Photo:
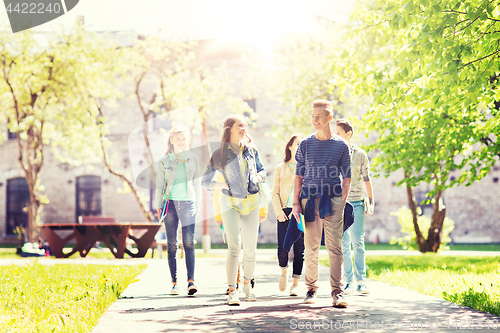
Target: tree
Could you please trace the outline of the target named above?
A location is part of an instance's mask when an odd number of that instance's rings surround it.
[[[29,187],[30,201],[28,207],[28,240],[33,243],[38,236],[37,224],[42,205],[48,203],[48,198],[42,194],[43,186],[40,182],[39,174],[43,164],[45,146],[50,146],[58,159],[74,164],[95,162],[97,157],[94,153],[98,145],[98,129],[95,125],[97,110],[93,102],[96,97],[106,98],[113,95],[114,89],[105,79],[108,71],[105,62],[110,59],[99,37],[85,32],[78,23],[68,34],[35,36],[28,32],[4,35],[0,43],[1,71],[0,85],[1,99],[0,114],[8,120],[9,131],[17,133],[18,153],[18,161],[24,173]]]
[[[271,57],[263,57],[255,52],[247,55],[247,62],[252,69],[246,83],[246,95],[263,95],[267,98],[289,108],[288,112],[277,114],[277,121],[269,135],[276,139],[276,147],[282,147],[282,143],[293,133],[298,132],[308,133],[312,130],[310,118],[310,112],[313,101],[317,99],[327,99],[333,101],[335,115],[339,116],[351,113],[357,101],[347,96],[345,78],[337,68],[343,61],[341,57],[343,50],[340,41],[344,27],[338,24],[321,18],[318,31],[298,33],[290,36],[284,36],[282,40],[276,44]]]
[[[214,67],[205,66],[197,59],[196,50],[197,43],[193,41],[187,42],[180,42],[166,41],[153,35],[131,41],[132,47],[122,47],[118,58],[125,68],[121,76],[127,83],[131,83],[132,89],[131,94],[136,101],[143,120],[142,128],[145,145],[145,160],[149,160],[151,166],[155,165],[155,159],[151,152],[148,131],[146,123],[156,117],[166,116],[173,122],[182,123],[191,129],[191,135],[197,131],[201,132],[204,123],[208,115],[216,116],[218,108],[229,107],[234,112],[245,112],[252,111],[246,103],[235,94],[232,83],[227,74],[225,65]],[[105,145],[107,132],[105,126],[101,132],[101,148],[105,165],[108,171],[123,181],[134,195],[146,220],[151,222],[155,219],[153,213],[146,208],[145,198],[140,195],[138,184],[132,180],[125,170],[119,170],[107,156]],[[196,110],[195,114],[184,114],[177,120],[171,111],[188,106],[192,107]],[[97,106],[102,114],[97,122],[104,127],[107,122],[101,107]],[[156,178],[154,167],[149,167],[149,176],[151,180]],[[146,187],[150,187],[150,181],[145,181]]]
[[[355,12],[353,34],[350,35],[354,50],[345,54],[354,65],[349,70],[355,78],[355,92],[360,95],[369,95],[373,97],[372,106],[364,118],[367,130],[378,132],[379,138],[369,149],[380,151],[373,164],[386,175],[402,169],[405,177],[397,184],[405,184],[418,242],[421,252],[437,251],[441,242],[443,223],[446,211],[441,199],[446,188],[462,184],[469,185],[485,176],[500,157],[500,144],[497,139],[500,132],[500,90],[499,84],[500,25],[498,1],[473,0],[469,1],[444,3],[425,0],[405,0],[402,7],[398,1],[377,1],[361,4]],[[434,208],[427,240],[423,237],[417,223],[416,204],[412,189],[422,182],[433,184],[435,188],[427,194],[432,200]],[[450,172],[457,169],[463,172],[457,179],[450,178]]]

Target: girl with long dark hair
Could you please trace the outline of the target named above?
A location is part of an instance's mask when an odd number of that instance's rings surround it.
[[[262,183],[266,176],[266,171],[261,162],[257,149],[251,144],[251,140],[246,132],[247,124],[244,117],[233,113],[223,121],[223,131],[220,148],[213,153],[202,180],[202,186],[208,190],[223,189],[219,199],[222,218],[226,234],[228,247],[226,268],[229,291],[227,303],[231,305],[240,305],[236,287],[236,280],[240,249],[243,244],[244,260],[244,283],[243,290],[247,301],[255,301],[256,298],[252,290],[250,282],[253,277],[255,266],[255,257],[258,234],[259,218],[259,209],[269,201],[270,193],[266,194],[265,188]],[[223,175],[224,181],[218,182],[213,180],[217,169]]]
[[[302,134],[297,133],[291,136],[286,145],[285,150],[285,156],[282,163],[276,166],[273,182],[272,197],[272,203],[277,217],[278,259],[279,265],[282,271],[279,283],[279,287],[280,291],[285,291],[287,283],[287,271],[289,254],[283,247],[286,232],[290,222],[291,214],[293,207],[293,184],[296,164],[295,155],[300,142],[303,138]],[[293,245],[294,256],[293,263],[293,281],[290,291],[290,296],[298,296],[297,292],[298,282],[302,272],[304,256],[304,240],[302,235]]]

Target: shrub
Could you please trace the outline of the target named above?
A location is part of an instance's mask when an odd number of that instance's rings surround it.
[[[413,223],[411,211],[407,206],[403,206],[395,212],[391,212],[390,215],[396,216],[401,227],[401,232],[405,234],[403,237],[392,237],[390,243],[402,245],[404,249],[414,250],[419,248],[416,239],[416,235]],[[442,241],[440,245],[440,250],[447,249],[446,244],[452,240],[449,237],[450,232],[454,229],[454,222],[452,219],[445,217],[443,225],[443,234]],[[431,219],[425,215],[421,215],[421,210],[418,206],[418,210],[419,215],[417,220],[424,239],[427,239],[429,230],[431,223]]]

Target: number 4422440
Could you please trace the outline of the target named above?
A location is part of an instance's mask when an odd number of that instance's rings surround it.
[[[17,3],[13,9],[12,7],[12,3],[9,3],[5,10],[9,13],[16,12],[22,14],[34,14],[41,13],[39,14],[48,13],[59,13],[61,10],[61,4],[57,3],[49,3],[46,5],[43,3]]]

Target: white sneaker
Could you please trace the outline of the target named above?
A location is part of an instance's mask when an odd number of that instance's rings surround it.
[[[355,291],[355,289],[353,285],[351,284],[353,283],[347,283],[344,289],[343,293],[346,295],[353,294]]]
[[[291,288],[290,289],[290,296],[298,296],[297,290],[298,288],[298,286],[292,284]]]
[[[245,294],[245,296],[247,301],[256,301],[256,298],[252,291],[250,283],[245,285],[244,284],[243,290]]]
[[[362,294],[370,294],[370,291],[368,289],[363,283],[359,283],[357,287],[356,291]]]
[[[229,293],[227,301],[227,304],[230,305],[235,305],[239,306],[240,305],[240,301],[238,296],[238,292],[239,291],[235,290],[230,292]]]
[[[340,294],[333,295],[333,306],[335,307],[344,308],[348,306],[347,302],[346,302],[344,297],[342,293],[338,293]]]
[[[175,286],[174,284],[171,290],[171,293],[169,294],[174,295],[179,295],[179,288],[177,283]]]
[[[287,283],[287,275],[285,274],[281,274],[281,275],[279,283],[279,289],[281,292],[285,291]]]

